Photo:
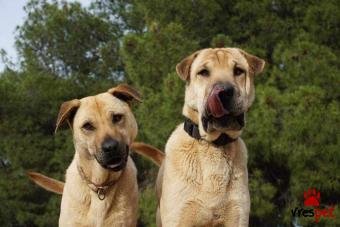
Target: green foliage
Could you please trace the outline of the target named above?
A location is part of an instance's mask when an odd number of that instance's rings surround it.
[[[306,15],[303,19],[303,23],[307,30],[308,30],[315,41],[322,44],[335,49],[338,53],[340,46],[337,38],[340,34],[339,26],[340,16],[340,11],[339,2],[335,0],[331,0],[329,1],[321,1],[320,4],[314,4],[309,7],[306,11]]]
[[[152,227],[156,227],[156,221],[155,223],[156,218],[157,200],[154,187],[152,186],[148,186],[150,187],[145,188],[142,193],[141,192],[139,207],[140,205],[140,219],[143,225],[145,226]]]
[[[18,33],[16,43],[19,52],[23,59],[23,67],[27,69],[37,69],[61,76],[67,77],[71,76],[75,77],[81,81],[89,77],[94,77],[102,79],[113,77],[118,79],[120,75],[121,65],[120,59],[118,54],[119,48],[119,43],[118,39],[121,35],[118,25],[106,21],[98,16],[96,16],[86,9],[82,8],[79,3],[72,3],[53,1],[53,3],[43,0],[32,0],[25,6],[25,10],[28,16],[24,24],[18,27]]]
[[[174,66],[184,57],[199,47],[196,42],[185,38],[185,31],[182,26],[174,23],[171,23],[163,28],[158,28],[156,24],[153,25],[152,31],[142,35],[134,34],[130,34],[124,37],[123,50],[122,54],[125,64],[126,80],[138,87],[144,98],[143,104],[137,109],[136,114],[140,129],[139,139],[146,141],[153,141],[154,146],[163,147],[169,135],[181,118],[181,114],[182,103],[177,100],[184,100],[184,88],[183,83],[174,72]]]
[[[253,216],[259,216],[268,219],[270,222],[270,217],[276,215],[274,208],[275,208],[274,204],[271,201],[275,195],[276,191],[276,189],[273,185],[268,182],[265,182],[261,170],[254,170],[252,176],[253,181],[250,181],[249,187],[251,191],[256,195],[252,197],[251,203],[252,202],[251,206],[254,207],[261,207],[261,209],[255,209],[252,213]]]
[[[213,38],[211,44],[212,47],[218,47],[216,48],[223,47],[229,47],[233,46],[233,43],[230,37],[223,34],[219,34],[214,37]]]
[[[249,153],[248,169],[251,200],[250,226],[286,226],[296,222],[305,226],[312,226],[314,219],[301,217],[293,220],[291,209],[303,206],[303,191],[315,186],[321,193],[321,206],[339,205],[340,179],[338,175],[340,138],[339,65],[339,42],[340,6],[336,0],[324,1],[265,0],[261,1],[205,0],[194,1],[144,0],[131,1],[115,0],[94,0],[90,8],[86,9],[79,4],[60,1],[30,0],[25,8],[27,15],[24,24],[18,27],[16,42],[21,61],[16,67],[8,61],[4,50],[0,54],[8,66],[0,76],[0,202],[0,226],[55,226],[58,219],[60,198],[41,189],[29,182],[25,174],[26,170],[35,170],[62,180],[64,172],[71,160],[74,151],[70,131],[62,131],[53,136],[55,120],[61,102],[101,92],[123,81],[133,85],[141,91],[144,101],[134,110],[139,126],[138,139],[163,149],[166,141],[172,131],[182,120],[181,112],[184,96],[185,83],[176,75],[175,66],[180,60],[196,50],[212,46],[237,46],[265,59],[267,63],[265,73],[256,79],[256,101],[247,116],[247,126],[243,134]],[[158,168],[139,156],[133,154],[139,172],[138,179],[141,186],[140,226],[154,226],[157,202],[155,198],[153,187]],[[337,207],[335,219],[321,220],[319,226],[340,226],[340,220]]]

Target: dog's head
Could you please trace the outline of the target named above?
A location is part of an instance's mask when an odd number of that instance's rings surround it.
[[[99,94],[95,96],[90,96],[79,100],[77,99],[65,102],[61,106],[56,125],[56,130],[63,124],[68,123],[73,130],[73,134],[76,151],[82,156],[87,159],[91,159],[95,158],[102,167],[109,170],[118,171],[125,167],[128,156],[129,146],[134,140],[137,135],[137,124],[130,107],[133,100],[142,101],[139,93],[133,88],[127,85],[120,85],[116,87],[109,89],[108,92]]]
[[[214,49],[204,49],[196,52],[182,60],[176,67],[177,73],[183,80],[187,82],[186,88],[185,103],[183,113],[199,124],[200,133],[203,137],[222,132],[237,133],[241,131],[245,124],[245,113],[249,108],[253,102],[255,93],[254,86],[254,76],[262,72],[265,64],[265,61],[244,51],[237,48],[218,48]]]

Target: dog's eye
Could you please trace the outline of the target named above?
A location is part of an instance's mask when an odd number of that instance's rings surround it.
[[[243,69],[236,66],[234,68],[234,74],[235,76],[239,76],[245,73],[245,69],[244,71]]]
[[[209,75],[209,71],[207,69],[203,69],[197,73],[199,74],[197,75],[200,75],[204,77],[208,77]]]
[[[84,129],[88,131],[94,131],[95,129],[95,128],[90,122],[86,122],[82,127]]]
[[[121,114],[114,114],[112,117],[112,121],[113,123],[117,123],[121,121],[123,117],[123,115]]]

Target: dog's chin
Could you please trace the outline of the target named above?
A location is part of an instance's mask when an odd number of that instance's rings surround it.
[[[216,118],[215,117],[206,115],[206,114],[202,116],[202,119],[201,119],[204,130],[209,133],[209,132],[218,131],[222,132],[227,131],[238,131],[242,130],[245,125],[245,115],[244,113],[240,113],[238,114],[226,114],[220,117]]]
[[[108,170],[117,172],[120,171],[125,168],[127,162],[125,161],[127,160],[122,159],[121,160],[117,162],[115,161],[103,164],[99,163],[103,168]]]

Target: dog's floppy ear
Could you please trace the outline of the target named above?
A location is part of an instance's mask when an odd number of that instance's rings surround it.
[[[109,89],[108,92],[117,98],[123,101],[129,103],[127,104],[131,105],[133,101],[142,102],[142,99],[140,93],[134,88],[133,87],[126,84],[121,84],[116,87]]]
[[[265,61],[262,59],[256,56],[250,54],[240,49],[239,49],[241,53],[246,59],[252,71],[255,75],[260,74],[263,70],[265,65]]]
[[[191,66],[193,62],[200,52],[201,51],[197,51],[195,52],[189,56],[185,58],[179,63],[176,65],[176,69],[177,73],[179,76],[183,81],[187,81],[189,79],[190,75]]]
[[[55,134],[57,132],[58,128],[66,122],[70,123],[72,121],[75,114],[80,105],[80,101],[77,99],[73,99],[75,100],[68,101],[63,103],[60,108],[56,124]]]

